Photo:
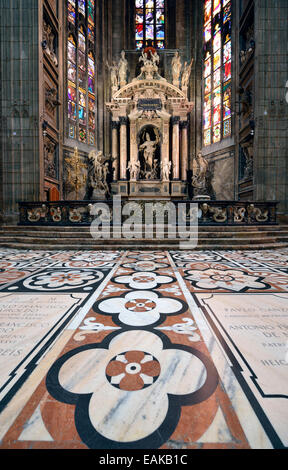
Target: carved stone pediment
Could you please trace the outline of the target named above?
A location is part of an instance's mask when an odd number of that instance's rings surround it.
[[[152,90],[152,94],[155,96],[159,96],[163,95],[169,98],[174,98],[186,101],[187,99],[183,91],[174,85],[169,83],[165,79],[161,80],[137,80],[137,79],[123,87],[115,93],[113,97],[113,101],[117,101],[126,98],[131,98],[135,95],[147,95],[147,90]]]

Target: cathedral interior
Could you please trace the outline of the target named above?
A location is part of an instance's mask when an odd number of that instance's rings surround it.
[[[130,450],[189,451],[199,449],[288,449],[288,388],[288,130],[288,0],[0,0],[0,446],[0,450],[59,449]]]

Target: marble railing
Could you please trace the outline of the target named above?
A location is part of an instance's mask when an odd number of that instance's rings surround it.
[[[172,206],[176,211],[176,225],[181,217],[181,221],[186,220],[187,224],[191,224],[191,218],[198,219],[198,225],[203,226],[207,225],[222,226],[232,225],[236,226],[245,225],[273,225],[277,224],[277,202],[253,202],[231,201],[197,201],[198,206],[195,212],[195,201],[173,201]],[[118,212],[118,223],[123,223],[130,216],[123,215],[122,211],[127,202],[122,199],[121,206],[121,210],[113,205],[113,201],[68,201],[46,202],[19,202],[19,209],[20,214],[19,221],[19,225],[38,226],[42,225],[53,226],[88,226],[92,223],[96,216],[94,204],[102,204],[104,209],[103,216],[103,220],[109,221],[113,222],[113,215]],[[165,210],[166,201],[128,201],[138,205],[141,209],[143,218],[142,223],[145,223],[145,203],[158,204],[158,209],[162,204],[165,224],[170,221]],[[101,216],[101,212],[97,212],[97,217]]]

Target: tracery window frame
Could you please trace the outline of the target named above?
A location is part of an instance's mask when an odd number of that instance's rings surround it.
[[[67,133],[67,137],[84,144],[94,146],[96,139],[96,29],[96,0],[66,0],[66,16],[67,20],[66,35],[67,52],[66,55],[67,72],[66,88],[67,104],[66,113],[68,126]]]
[[[218,143],[232,135],[232,109],[231,105],[232,95],[232,18],[233,9],[232,0],[203,0],[204,7],[203,12],[203,66],[202,81],[203,85],[202,98],[202,114],[203,118],[202,125],[203,146],[207,147],[210,145]]]
[[[165,0],[134,0],[134,6],[135,10],[134,17],[134,44],[137,51],[149,46],[155,47],[157,49],[165,49],[167,46],[166,30],[167,18],[167,9]],[[143,30],[140,29],[143,24]]]

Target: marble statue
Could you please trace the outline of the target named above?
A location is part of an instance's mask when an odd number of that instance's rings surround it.
[[[103,155],[102,151],[95,151],[95,150],[89,153],[88,159],[89,163],[88,176],[88,185],[92,191],[97,190],[100,194],[104,194],[107,197],[109,194],[109,187],[107,182],[109,171],[109,161],[108,163],[107,158]]]
[[[58,66],[58,62],[55,50],[54,43],[55,39],[55,35],[52,28],[50,24],[44,22],[43,27],[43,40],[42,44],[45,44],[45,48],[46,52],[50,57],[55,66]]]
[[[181,70],[182,68],[181,59],[178,51],[176,51],[174,56],[172,60],[172,69],[173,85],[177,86],[177,87],[179,86],[179,82]]]
[[[112,94],[113,94],[118,90],[119,86],[119,82],[118,67],[115,61],[114,60],[111,66],[110,66],[107,61],[107,66],[110,71],[111,82],[111,86]]]
[[[127,83],[127,76],[128,66],[128,62],[125,56],[125,51],[123,50],[122,49],[121,56],[118,66],[118,70],[120,83],[120,87],[122,87],[126,85]]]
[[[171,171],[172,163],[169,161],[164,161],[166,162],[161,162],[161,166],[162,178],[163,181],[169,181]]]
[[[152,63],[158,67],[159,65],[160,59],[158,54],[156,50],[154,53],[151,53],[151,57]]]
[[[156,139],[152,142],[149,134],[147,131],[146,136],[146,140],[141,146],[140,144],[139,150],[142,150],[145,162],[145,172],[148,171],[152,171],[154,158],[157,146],[159,144],[160,140],[159,135],[158,136],[156,132]]]
[[[141,73],[132,81],[143,80],[157,80],[166,81],[166,79],[165,78],[160,76],[158,72],[158,68],[160,60],[159,56],[156,50],[154,51],[147,51],[149,52],[142,51],[141,55],[139,58],[139,62],[143,62],[143,66],[141,68]]]
[[[205,191],[206,187],[206,179],[208,168],[208,164],[207,160],[203,157],[201,152],[199,152],[193,161],[193,168],[192,185],[196,190],[200,190]]]
[[[154,159],[153,162],[151,174],[151,179],[155,179],[154,180],[158,179],[159,171],[159,164],[158,159]]]
[[[151,54],[149,58],[147,53],[143,51],[143,52],[139,59],[139,62],[143,62],[143,66],[141,68],[141,73],[139,78],[148,79],[154,79],[154,75],[158,72],[158,66],[157,59],[159,63],[159,57],[157,53],[156,52],[157,56],[156,58],[155,54]]]
[[[128,165],[128,166],[127,170],[130,171],[130,179],[133,180],[137,180],[139,176],[140,172],[140,162],[138,161],[132,162],[130,161]]]
[[[191,72],[191,70],[193,63],[193,58],[190,63],[189,65],[187,61],[185,61],[183,72],[182,75],[181,86],[182,90],[187,90],[188,88],[189,81]]]

